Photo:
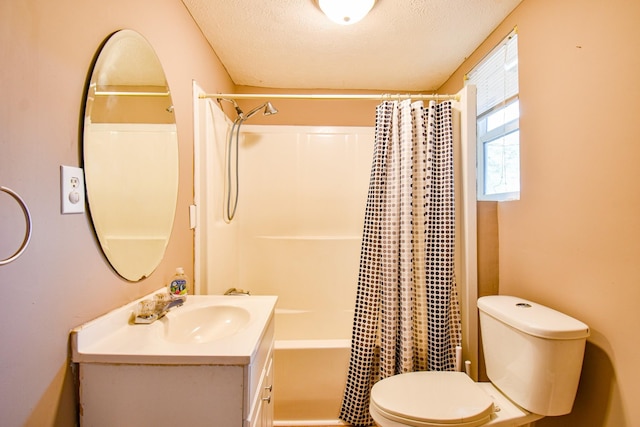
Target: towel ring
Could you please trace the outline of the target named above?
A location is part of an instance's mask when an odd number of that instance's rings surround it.
[[[10,257],[6,259],[0,261],[0,266],[7,264],[13,261],[19,257],[26,249],[30,241],[32,233],[32,222],[30,213],[24,201],[17,193],[10,189],[2,186],[0,186],[0,190],[10,195],[17,201],[21,208],[24,214],[26,223],[26,228],[25,237],[19,249]]]

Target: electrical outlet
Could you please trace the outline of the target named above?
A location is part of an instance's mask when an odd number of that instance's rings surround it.
[[[61,187],[61,214],[85,213],[85,194],[83,168],[60,165]]]

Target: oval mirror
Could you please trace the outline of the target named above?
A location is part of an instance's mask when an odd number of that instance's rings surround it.
[[[153,49],[143,36],[132,30],[121,30],[109,37],[100,52],[93,69],[87,93],[84,120],[83,158],[88,204],[94,228],[104,254],[117,273],[128,281],[137,281],[149,276],[162,260],[173,227],[178,189],[178,142],[172,100],[162,67]]]

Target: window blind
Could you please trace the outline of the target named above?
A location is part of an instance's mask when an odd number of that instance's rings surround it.
[[[474,84],[477,88],[477,115],[480,116],[485,112],[498,105],[503,104],[512,97],[517,95],[519,90],[518,83],[518,67],[517,34],[515,30],[497,46],[472,70],[467,75],[466,84]]]

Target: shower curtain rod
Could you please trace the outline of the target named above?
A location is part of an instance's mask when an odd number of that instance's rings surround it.
[[[455,95],[445,94],[390,94],[386,93],[380,94],[222,94],[202,94],[198,97],[202,99],[209,98],[244,99],[294,99],[317,100],[378,100],[382,101],[387,100],[403,100],[407,99],[420,100],[433,100],[437,101],[450,100],[460,101],[460,96],[456,94]]]

